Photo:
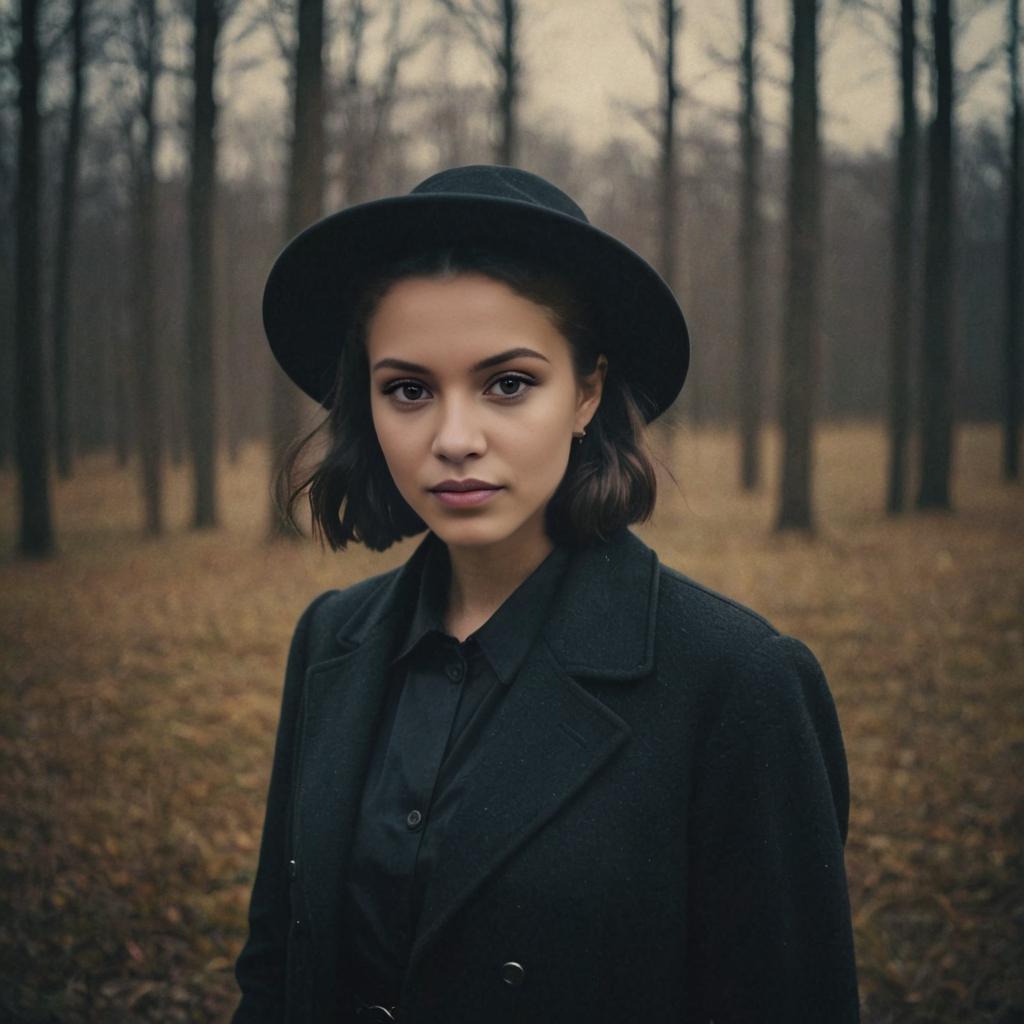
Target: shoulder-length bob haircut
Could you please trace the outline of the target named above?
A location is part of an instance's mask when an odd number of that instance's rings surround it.
[[[344,549],[351,540],[381,552],[400,539],[422,532],[427,526],[400,494],[390,474],[371,419],[370,380],[366,343],[368,326],[380,300],[397,281],[413,277],[444,278],[469,273],[487,275],[543,307],[570,345],[577,380],[595,371],[600,350],[600,339],[589,321],[588,311],[573,291],[567,277],[535,258],[477,249],[444,249],[402,259],[356,285],[359,298],[348,336],[342,339],[337,375],[327,400],[328,415],[319,425],[291,445],[274,480],[277,503],[288,524],[297,531],[295,508],[303,493],[308,494],[314,534],[334,550]],[[616,372],[610,356],[600,404],[581,442],[573,442],[565,475],[546,507],[546,529],[553,542],[578,546],[611,535],[616,529],[649,519],[656,501],[656,479],[639,402],[643,401]],[[321,456],[301,465],[314,447]]]

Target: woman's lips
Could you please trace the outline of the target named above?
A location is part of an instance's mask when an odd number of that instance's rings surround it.
[[[467,490],[433,490],[432,492],[439,501],[447,507],[460,508],[475,507],[488,501],[500,492],[501,488],[497,487],[484,488]]]

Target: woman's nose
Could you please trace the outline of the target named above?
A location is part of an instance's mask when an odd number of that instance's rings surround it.
[[[483,453],[486,448],[486,443],[483,430],[469,400],[448,398],[438,403],[439,417],[431,448],[432,454],[440,458],[457,462]]]

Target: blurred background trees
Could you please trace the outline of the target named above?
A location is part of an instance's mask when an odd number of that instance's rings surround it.
[[[891,514],[902,512],[904,505],[907,450],[910,432],[912,289],[907,285],[914,280],[914,230],[918,175],[917,40],[915,0],[900,0],[897,56],[899,71],[900,108],[900,128],[897,148],[896,187],[893,198],[892,251],[889,378],[889,469],[887,489],[887,510]]]
[[[324,0],[296,0],[297,28],[291,79],[293,113],[284,228],[282,244],[320,217],[324,190]],[[271,372],[271,451],[273,456],[284,453],[299,430],[300,422],[299,406],[300,396],[285,375],[274,368]],[[295,535],[287,521],[272,504],[270,512],[271,535]]]
[[[814,420],[818,399],[821,354],[819,333],[822,183],[819,126],[818,71],[818,0],[794,0],[792,24],[792,76],[786,207],[786,247],[785,306],[782,336],[781,387],[782,467],[777,528],[811,530],[813,523],[813,446]]]
[[[40,52],[38,0],[20,0],[21,35],[17,58],[18,86],[18,138],[16,192],[16,237],[17,241],[14,376],[18,402],[15,420],[15,446],[20,486],[20,550],[31,557],[48,555],[54,546],[50,507],[48,426],[46,420],[41,283],[42,264],[40,239],[42,171],[39,98],[43,59]]]
[[[0,80],[0,375],[0,465],[17,471],[24,553],[52,550],[50,476],[76,473],[82,459],[114,459],[139,476],[146,532],[163,530],[167,461],[192,463],[194,526],[218,523],[218,459],[261,444],[271,462],[316,414],[274,367],[262,337],[260,299],[265,273],[284,240],[330,209],[407,189],[431,172],[456,163],[510,161],[547,176],[579,199],[595,223],[621,237],[663,270],[686,310],[695,343],[691,381],[664,428],[697,423],[741,431],[740,486],[760,487],[762,429],[778,422],[784,438],[777,525],[812,528],[814,422],[852,419],[888,422],[887,509],[898,513],[911,486],[921,507],[948,507],[958,421],[984,419],[1004,423],[1004,475],[1018,477],[1021,304],[1019,0],[795,0],[785,8],[741,0],[730,6],[663,0],[549,6],[525,0],[26,0],[4,15]],[[847,93],[890,104],[872,140],[848,132]],[[600,22],[621,35],[621,67],[590,59],[586,35]],[[596,84],[606,117],[569,95]],[[885,71],[859,70],[853,53],[881,53]]]
[[[955,195],[955,169],[954,165],[952,0],[932,0],[931,13],[934,70],[931,76],[934,112],[928,131],[928,181],[925,229],[924,307],[921,340],[921,475],[917,500],[918,508],[948,508],[950,504],[950,477],[953,448],[953,280]]]
[[[1021,288],[1022,272],[1022,235],[1024,231],[1024,201],[1022,195],[1022,143],[1020,76],[1020,0],[1007,0],[1007,61],[1009,102],[1007,175],[1009,196],[1007,204],[1006,231],[1006,279],[1007,311],[1005,331],[1005,368],[1004,473],[1007,480],[1019,479],[1019,460],[1021,385],[1021,329],[1024,318],[1024,296]]]
[[[737,255],[740,267],[740,316],[736,370],[738,398],[738,422],[741,440],[740,479],[742,488],[749,491],[758,488],[761,478],[761,464],[763,340],[761,334],[762,293],[766,284],[762,279],[763,240],[761,183],[762,173],[762,132],[757,91],[757,72],[759,63],[756,58],[759,24],[757,0],[741,0],[742,38],[739,66],[740,96],[738,122],[740,149],[740,220],[737,237]]]
[[[215,130],[217,110],[214,88],[218,37],[228,6],[224,0],[193,0],[193,85],[189,183],[188,192],[189,292],[187,334],[188,348],[186,394],[194,486],[193,523],[198,528],[218,525],[216,476],[218,391],[214,359],[214,301],[217,293],[213,255],[217,187]]]

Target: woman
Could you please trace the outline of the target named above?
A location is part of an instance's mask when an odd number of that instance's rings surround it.
[[[355,539],[376,550],[427,529],[426,536],[403,567],[314,600],[298,622],[289,657],[248,940],[236,966],[242,997],[235,1021],[572,1022],[843,1022],[857,1020],[857,994],[843,854],[849,804],[844,751],[829,689],[813,654],[756,614],[669,569],[627,528],[654,508],[655,483],[642,428],[677,397],[689,365],[686,325],[670,290],[639,256],[589,223],[575,202],[541,178],[516,169],[478,166],[443,171],[405,195],[350,208],[311,227],[280,254],[266,286],[264,316],[271,347],[295,383],[329,409],[330,446],[292,498],[308,491],[316,528],[335,549]]]

